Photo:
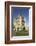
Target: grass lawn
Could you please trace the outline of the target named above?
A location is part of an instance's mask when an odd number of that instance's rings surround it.
[[[19,31],[15,32],[16,34],[16,36],[28,36],[29,35],[28,31]]]

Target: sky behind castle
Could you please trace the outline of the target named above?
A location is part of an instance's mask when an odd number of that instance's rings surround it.
[[[14,18],[16,18],[19,14],[25,18],[26,19],[26,23],[28,26],[29,22],[29,8],[21,7],[12,7],[11,12],[12,20],[13,22]]]

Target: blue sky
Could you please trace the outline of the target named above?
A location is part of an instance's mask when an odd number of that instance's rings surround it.
[[[29,22],[29,8],[25,7],[12,7],[11,12],[11,16],[13,21],[15,17],[16,18],[18,15],[19,14],[23,16],[24,16],[25,20],[26,18],[26,23],[28,26]]]

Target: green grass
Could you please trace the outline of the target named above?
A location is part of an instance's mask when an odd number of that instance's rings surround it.
[[[16,36],[28,36],[30,34],[26,31],[19,31],[15,32],[16,34]]]

